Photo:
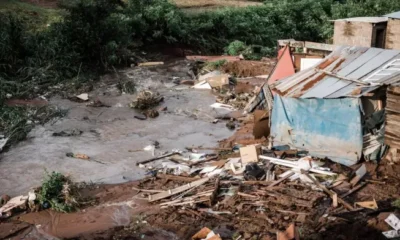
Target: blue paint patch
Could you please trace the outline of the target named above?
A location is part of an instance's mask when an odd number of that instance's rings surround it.
[[[327,157],[336,162],[349,166],[357,163],[362,154],[363,140],[360,109],[358,98],[328,99],[310,99],[286,98],[276,95],[274,101],[271,123],[271,135],[274,146],[286,144],[297,149],[309,151],[310,155],[317,157]]]

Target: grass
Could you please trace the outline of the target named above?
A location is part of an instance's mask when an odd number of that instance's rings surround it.
[[[41,30],[46,28],[50,24],[62,20],[62,14],[61,10],[52,8],[48,8],[38,5],[30,3],[17,0],[0,0],[0,11],[11,11],[16,13],[25,19],[29,20],[30,23],[28,27],[33,30]]]

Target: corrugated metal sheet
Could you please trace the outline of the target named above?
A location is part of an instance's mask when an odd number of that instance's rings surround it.
[[[310,155],[317,157],[327,157],[332,160],[348,166],[356,164],[362,155],[363,143],[363,139],[360,108],[358,99],[353,98],[335,99],[302,99],[281,97],[277,95],[274,100],[274,106],[272,111],[271,128],[271,135],[274,146],[283,145],[288,145],[293,148],[305,150],[309,151]]]
[[[333,20],[331,20],[335,22],[338,21],[355,22],[361,22],[374,23],[387,22],[388,20],[387,16],[383,16],[385,17],[358,17],[342,19]]]
[[[318,64],[314,67],[297,73],[291,76],[281,80],[271,85],[272,90],[282,96],[288,97],[305,98],[327,98],[358,97],[369,92],[378,86],[388,84],[386,83],[394,84],[400,81],[400,76],[397,75],[400,73],[400,51],[360,47],[339,47]],[[395,81],[393,79],[398,76]]]
[[[390,18],[400,19],[400,11],[398,12],[396,12],[385,15],[383,16]]]

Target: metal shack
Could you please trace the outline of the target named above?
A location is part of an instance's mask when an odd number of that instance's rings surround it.
[[[288,145],[294,148],[306,150],[313,156],[320,157],[327,157],[332,160],[348,166],[356,163],[363,157],[368,160],[379,160],[387,147],[384,144],[386,95],[387,86],[400,82],[400,51],[361,47],[339,47],[318,64],[274,83],[270,85],[271,90],[275,93],[271,119],[271,138],[273,146]]]

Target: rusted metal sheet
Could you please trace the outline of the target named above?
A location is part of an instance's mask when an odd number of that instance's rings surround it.
[[[319,64],[312,68],[297,73],[280,81],[274,83],[271,87],[272,91],[276,92],[281,96],[301,98],[329,98],[352,97],[357,97],[376,89],[376,85],[395,84],[400,81],[400,51],[360,47],[339,47],[327,57]],[[374,84],[369,85],[370,82]]]
[[[327,157],[336,162],[349,166],[357,163],[362,154],[363,144],[363,139],[359,101],[353,98],[335,99],[300,99],[275,96],[274,102],[274,106],[272,111],[271,134],[274,146],[283,145],[288,145],[296,149],[309,151],[310,155],[317,157]]]

